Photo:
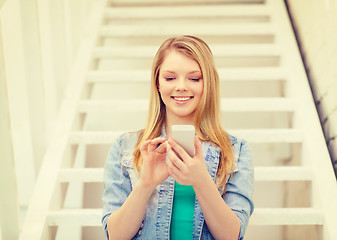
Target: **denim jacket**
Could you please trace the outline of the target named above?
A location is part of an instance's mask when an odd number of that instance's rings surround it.
[[[126,133],[113,143],[106,161],[104,172],[104,191],[102,199],[103,201],[103,215],[102,222],[107,238],[107,222],[111,213],[121,207],[131,192],[137,181],[137,175],[133,167],[133,154],[138,138],[138,133]],[[230,135],[230,138],[235,156],[235,166],[234,173],[228,175],[225,192],[219,188],[220,193],[226,203],[238,217],[240,222],[240,231],[239,240],[243,239],[244,235],[249,219],[254,209],[252,198],[254,183],[254,174],[250,150],[246,142]],[[133,239],[170,239],[170,227],[174,190],[174,178],[168,177],[165,181],[156,187],[148,202],[143,221],[138,232]],[[198,199],[196,198],[195,202],[193,230],[193,240],[200,239],[214,239],[209,230],[205,221]],[[202,147],[208,171],[214,181],[218,166],[220,153],[219,148],[208,142],[203,142]],[[167,136],[163,132],[162,137]]]

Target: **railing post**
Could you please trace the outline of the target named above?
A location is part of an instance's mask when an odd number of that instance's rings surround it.
[[[73,34],[72,23],[71,19],[72,15],[71,11],[70,6],[69,0],[63,0],[63,5],[64,19],[65,39],[65,44],[67,59],[67,64],[70,69],[71,66],[74,58],[74,48],[73,43],[74,45],[73,38],[74,40]]]
[[[0,119],[0,190],[0,222],[1,232],[0,239],[18,239],[20,222],[19,213],[18,198],[16,176],[14,167],[15,167],[13,152],[12,136],[9,116],[8,95],[6,87],[6,81],[4,71],[3,45],[2,38],[0,38],[0,112],[1,112]],[[2,36],[2,29],[0,23],[0,37]]]
[[[40,47],[42,71],[42,77],[44,84],[44,91],[46,110],[46,119],[48,132],[48,140],[50,137],[50,131],[52,128],[57,115],[58,109],[58,102],[57,87],[55,77],[55,71],[54,67],[55,65],[53,47],[52,43],[53,43],[51,30],[52,28],[51,19],[51,13],[49,4],[50,0],[36,0],[37,6],[38,21],[39,31]]]
[[[41,56],[40,51],[39,31],[36,0],[20,0],[20,4],[22,27],[23,45],[27,87],[30,116],[31,124],[32,144],[34,155],[35,168],[36,176],[39,171],[45,150],[47,138],[46,111],[45,101],[44,84],[42,76]]]
[[[3,71],[0,71],[4,74],[8,97],[9,115],[13,145],[13,155],[15,163],[15,168],[17,179],[19,202],[21,206],[28,206],[32,193],[35,181],[34,157],[32,143],[30,115],[28,101],[27,84],[25,70],[22,29],[20,10],[20,4],[19,0],[13,0],[5,2],[1,9],[1,54]]]

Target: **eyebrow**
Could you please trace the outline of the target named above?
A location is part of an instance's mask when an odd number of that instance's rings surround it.
[[[163,70],[163,72],[176,73],[173,71],[167,70]]]
[[[187,74],[200,73],[201,75],[201,71],[195,70],[197,71],[192,71]],[[174,73],[175,75],[176,72],[168,70],[163,70],[163,72]]]

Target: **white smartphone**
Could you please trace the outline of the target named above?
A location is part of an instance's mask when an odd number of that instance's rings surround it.
[[[171,130],[173,140],[177,142],[180,146],[184,148],[187,153],[192,157],[195,155],[194,143],[195,129],[193,125],[172,125]]]

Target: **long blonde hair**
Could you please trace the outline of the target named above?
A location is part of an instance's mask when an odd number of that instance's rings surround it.
[[[153,62],[151,76],[151,95],[147,123],[145,129],[141,130],[139,136],[137,145],[134,154],[134,167],[139,174],[141,168],[142,162],[140,151],[140,147],[146,140],[155,138],[160,136],[166,117],[166,109],[157,88],[160,68],[168,52],[174,50],[179,52],[194,60],[198,63],[202,73],[204,86],[203,94],[200,103],[195,112],[195,116],[194,125],[198,136],[201,140],[210,141],[214,144],[219,147],[221,151],[217,173],[217,182],[220,187],[224,185],[227,178],[227,174],[233,170],[234,162],[234,155],[228,134],[221,128],[220,115],[219,77],[216,70],[212,53],[207,44],[202,40],[193,36],[181,36],[167,39],[159,48]]]

